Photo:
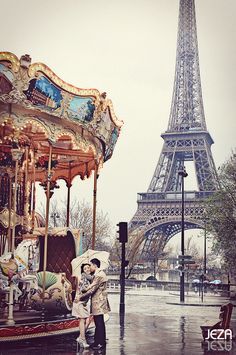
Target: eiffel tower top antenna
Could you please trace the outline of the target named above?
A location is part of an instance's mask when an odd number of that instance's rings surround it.
[[[174,85],[171,108],[168,127],[168,131],[185,131],[197,129],[206,130],[206,125],[203,105],[202,94],[199,65],[198,48],[196,23],[195,8],[195,0],[180,0],[179,7],[179,15],[178,32],[175,75]]]

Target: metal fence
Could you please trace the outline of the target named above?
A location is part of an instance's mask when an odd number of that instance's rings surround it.
[[[144,289],[148,288],[155,289],[172,291],[181,289],[180,288],[180,283],[178,282],[168,281],[146,280],[140,280],[126,279],[125,281],[125,285],[126,289]],[[216,291],[220,293],[225,293],[229,292],[229,285],[227,284],[213,285],[208,284],[205,288],[210,291],[214,292]],[[120,282],[118,278],[117,280],[110,280],[108,281],[108,285],[109,289],[119,289]],[[202,286],[201,282],[195,286],[190,282],[185,282],[185,289],[188,290],[194,290],[196,286],[198,291]],[[230,287],[236,287],[236,284],[231,284]]]

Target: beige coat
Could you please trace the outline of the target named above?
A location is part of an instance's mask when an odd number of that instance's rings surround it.
[[[98,270],[91,285],[88,287],[86,292],[81,295],[79,299],[82,301],[87,298],[91,296],[91,311],[92,315],[96,315],[108,313],[110,310],[110,308],[107,296],[107,280],[108,280],[106,275],[103,270]]]

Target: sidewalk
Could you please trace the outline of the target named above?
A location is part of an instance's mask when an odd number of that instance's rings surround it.
[[[210,293],[203,293],[203,303],[202,301],[202,297],[197,293],[193,291],[185,292],[185,302],[181,304],[179,293],[178,291],[166,291],[168,290],[163,291],[154,289],[145,288],[141,289],[142,290],[133,288],[126,290],[126,295],[129,296],[131,295],[136,296],[152,296],[154,297],[158,295],[165,297],[166,303],[171,305],[194,306],[220,307],[222,304],[231,302],[236,308],[236,300],[231,300],[226,297],[222,297],[221,295]],[[116,289],[110,289],[108,294],[119,294],[120,290]]]
[[[171,296],[175,296],[172,301],[166,303],[168,304],[184,306],[190,306],[211,307],[221,307],[222,303],[223,304],[231,302],[235,308],[236,306],[236,300],[230,300],[229,298],[220,296],[221,295],[216,295],[209,293],[204,293],[202,299],[202,296],[197,293],[191,292],[189,294],[185,294],[185,301],[184,303],[180,302],[179,297],[180,299],[179,294],[178,292],[174,293],[169,292]]]

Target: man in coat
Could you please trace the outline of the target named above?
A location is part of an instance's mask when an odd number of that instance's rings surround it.
[[[91,272],[94,272],[94,279],[90,286],[86,290],[86,292],[81,295],[80,298],[81,302],[91,296],[91,312],[93,316],[95,324],[95,330],[94,343],[91,347],[95,350],[99,350],[105,347],[106,343],[106,332],[105,328],[104,315],[110,311],[110,307],[108,301],[106,287],[107,289],[107,277],[104,271],[100,270],[100,261],[95,258],[90,261],[91,267]]]

